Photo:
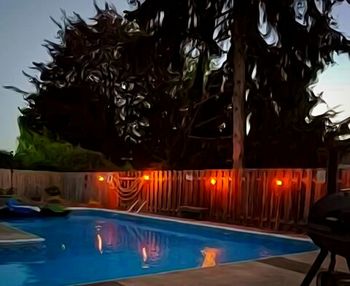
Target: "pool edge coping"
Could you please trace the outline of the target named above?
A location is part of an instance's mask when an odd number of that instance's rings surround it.
[[[124,281],[141,278],[163,275],[182,272],[198,270],[203,269],[203,268],[198,266],[198,267],[187,268],[183,269],[172,270],[161,272],[156,273],[152,273],[141,275],[127,277],[108,280],[95,281],[87,283],[75,284],[73,285],[76,286],[92,286],[97,285],[100,283],[116,282],[121,283]],[[307,251],[301,252],[288,254],[274,255],[264,257],[256,259],[249,259],[240,261],[232,262],[221,263],[216,265],[216,266],[211,267],[207,267],[207,268],[211,268],[223,266],[232,266],[242,264],[255,262],[259,262],[262,260],[273,258],[284,257],[291,257],[310,253],[317,252],[317,250],[309,250],[311,251]]]

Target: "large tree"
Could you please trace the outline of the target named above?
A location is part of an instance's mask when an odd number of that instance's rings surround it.
[[[64,14],[63,24],[55,21],[59,28],[58,34],[59,42],[46,41],[45,46],[53,59],[47,64],[34,62],[34,68],[40,72],[40,78],[25,74],[34,85],[37,90],[33,93],[28,93],[15,89],[23,94],[28,104],[27,108],[21,109],[25,126],[40,134],[44,134],[54,139],[67,141],[85,148],[102,152],[115,162],[120,163],[124,157],[130,157],[133,144],[139,143],[142,137],[147,136],[147,129],[150,124],[148,116],[154,96],[151,92],[156,93],[158,86],[170,79],[176,79],[172,74],[163,71],[158,72],[153,44],[149,36],[141,31],[136,23],[125,21],[112,6],[107,5],[103,10],[96,6],[97,13],[92,22],[87,23],[77,14],[73,17],[68,17]]]
[[[58,27],[58,44],[47,40],[45,46],[53,59],[47,64],[34,62],[34,68],[40,72],[39,78],[25,73],[37,90],[32,94],[13,88],[24,95],[29,107],[21,109],[23,125],[30,130],[57,140],[65,140],[76,145],[103,153],[114,162],[120,163],[124,160],[133,159],[133,164],[139,168],[152,165],[165,168],[180,168],[186,166],[190,154],[198,152],[195,148],[188,148],[186,139],[193,124],[192,118],[187,114],[196,98],[201,98],[203,89],[197,90],[194,86],[202,85],[203,76],[197,76],[195,63],[198,59],[194,54],[192,58],[184,57],[179,60],[179,67],[173,67],[165,51],[160,48],[150,33],[142,32],[136,22],[123,19],[112,6],[106,4],[104,10],[95,5],[97,13],[92,22],[86,22],[77,14],[73,17],[64,16],[62,24],[54,20]]]
[[[333,6],[318,7],[311,1],[209,1],[186,0],[172,1],[147,0],[133,12],[127,12],[125,21],[109,4],[103,10],[96,6],[97,12],[93,23],[86,22],[76,14],[74,19],[65,16],[63,25],[59,24],[59,43],[47,42],[46,46],[53,58],[49,64],[33,63],[40,72],[40,79],[27,75],[37,88],[37,93],[24,95],[30,106],[22,111],[27,126],[40,133],[49,130],[48,135],[54,138],[63,139],[86,148],[101,151],[115,162],[119,163],[123,157],[133,156],[135,167],[146,167],[151,165],[163,168],[217,168],[230,167],[230,156],[236,167],[241,167],[244,161],[247,167],[304,167],[319,166],[325,163],[316,151],[325,146],[323,139],[330,125],[331,112],[314,118],[310,114],[312,108],[322,99],[312,93],[308,86],[313,83],[319,71],[332,62],[333,51],[347,51],[348,45],[345,39],[329,28],[327,13]],[[246,136],[246,121],[250,122],[250,130]],[[287,148],[296,152],[285,152]]]
[[[316,117],[311,116],[311,110],[323,99],[309,90],[309,85],[315,82],[318,73],[333,62],[332,57],[334,52],[349,52],[348,40],[340,33],[334,30],[336,19],[331,19],[332,11],[339,1],[317,0],[279,0],[261,1],[257,0],[175,1],[145,0],[135,11],[127,13],[128,20],[134,19],[148,32],[152,32],[170,56],[170,60],[175,64],[179,62],[179,49],[191,39],[199,56],[208,60],[209,64],[197,67],[198,71],[204,67],[205,91],[210,90],[210,86],[221,85],[223,89],[216,95],[223,96],[228,89],[232,97],[233,127],[233,167],[242,167],[244,159],[247,166],[272,167],[308,167],[325,164],[325,159],[320,157],[324,142],[324,136],[331,126],[330,119],[335,113],[329,112]],[[213,70],[219,68],[223,73],[218,77],[209,77]],[[246,119],[250,124],[250,130],[246,137]],[[286,148],[295,152],[286,153]],[[245,147],[247,156],[243,156]]]

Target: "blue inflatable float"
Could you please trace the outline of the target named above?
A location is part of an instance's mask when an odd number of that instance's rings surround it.
[[[28,204],[21,202],[14,198],[8,198],[6,202],[6,206],[0,207],[0,217],[26,217],[49,216],[62,216],[67,215],[70,211],[61,205],[55,204],[46,204],[41,206],[33,205]]]
[[[21,203],[15,199],[12,198],[7,200],[6,204],[9,210],[16,213],[20,214],[29,215],[36,215],[41,211],[40,207],[23,204]]]

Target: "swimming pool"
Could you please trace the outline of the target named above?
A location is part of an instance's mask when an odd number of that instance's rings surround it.
[[[6,281],[6,286],[33,285],[71,285],[96,282],[183,269],[213,266],[218,263],[234,262],[261,258],[271,256],[303,252],[317,249],[311,242],[230,230],[223,228],[214,228],[191,224],[112,212],[93,210],[75,210],[65,217],[56,217],[41,219],[8,220],[11,225],[38,235],[45,238],[45,242],[34,244],[0,247],[0,281]]]

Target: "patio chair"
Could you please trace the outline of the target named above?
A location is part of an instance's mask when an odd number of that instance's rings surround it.
[[[62,199],[61,193],[58,187],[56,186],[50,186],[52,187],[45,188],[44,191],[41,202],[45,204],[59,204],[64,205],[66,206],[71,204],[70,202],[63,198]]]

